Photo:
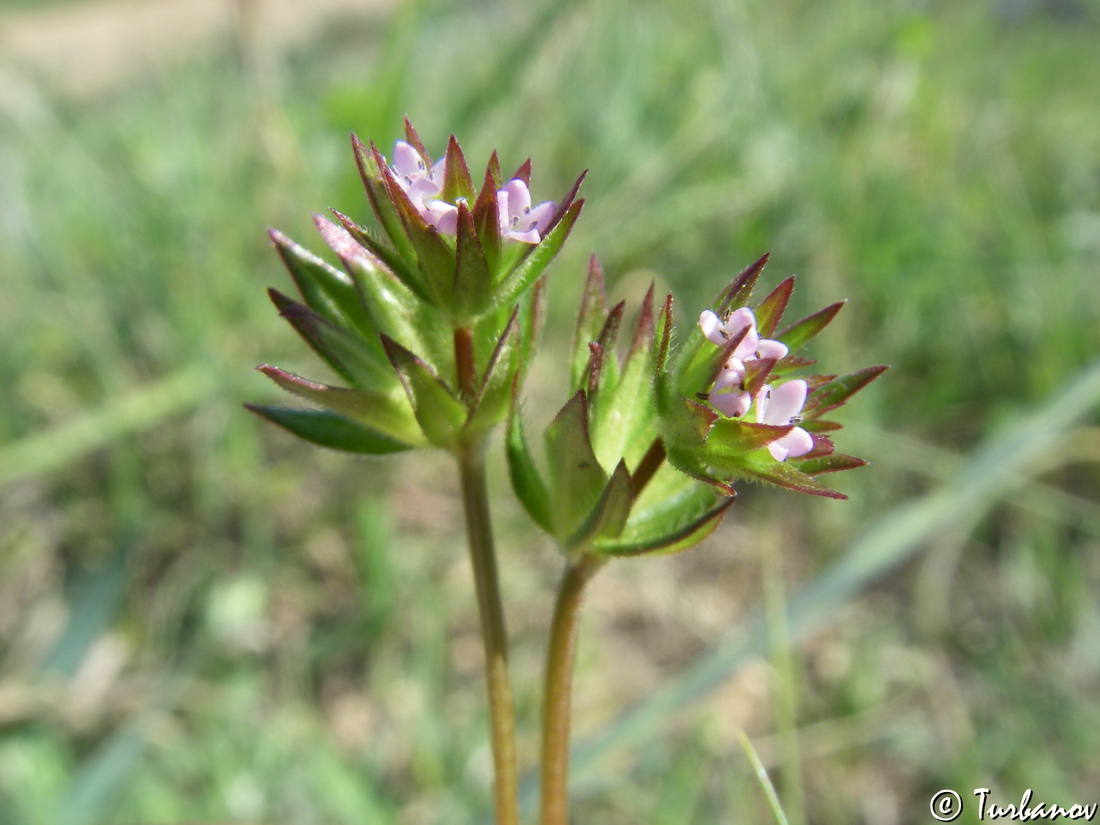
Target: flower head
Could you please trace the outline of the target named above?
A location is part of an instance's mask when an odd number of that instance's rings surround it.
[[[396,141],[390,162],[375,146],[352,136],[356,162],[376,224],[369,230],[334,209],[339,225],[316,216],[317,228],[346,271],[339,270],[275,230],[270,234],[299,291],[301,302],[273,290],[270,296],[281,314],[340,377],[343,386],[327,386],[266,365],[260,369],[281,387],[321,407],[318,411],[255,405],[254,411],[309,441],[353,452],[376,454],[427,446],[453,449],[482,438],[507,415],[513,387],[521,384],[540,328],[544,294],[540,279],[571,231],[584,202],[576,198],[583,175],[558,205],[529,206],[530,161],[522,165],[507,185],[495,152],[488,161],[481,187],[476,188],[459,143],[452,135],[445,154],[434,163],[411,124],[406,120],[405,140]],[[506,237],[538,245],[538,256],[516,243],[504,247]],[[502,213],[510,228],[500,226]]]

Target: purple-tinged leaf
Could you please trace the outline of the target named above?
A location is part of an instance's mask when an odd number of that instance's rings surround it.
[[[781,359],[776,369],[777,372],[785,373],[815,365],[818,362],[814,359],[795,357],[789,355]]]
[[[363,387],[374,386],[384,386],[391,378],[391,373],[375,356],[362,338],[335,324],[308,307],[293,300],[274,289],[269,289],[268,294],[283,318],[287,320],[303,339],[344,378],[352,384]]]
[[[577,195],[584,180],[589,170],[584,170],[578,177],[566,195],[559,203],[556,211],[547,228],[547,233],[553,230],[560,221],[564,219],[573,205]]]
[[[649,354],[652,350],[654,327],[654,299],[655,285],[652,281],[642,302],[637,319],[631,344],[626,356],[624,363],[632,359],[636,353]]]
[[[497,280],[502,248],[502,239],[499,222],[499,206],[497,198],[499,171],[496,178],[493,177],[492,160],[487,168],[484,180],[473,209],[474,224],[484,250],[488,268],[493,275],[494,282]],[[492,158],[497,159],[495,151]],[[499,168],[499,159],[496,164]]]
[[[704,349],[703,351],[710,360],[705,380],[701,381],[700,385],[704,390],[708,390],[712,387],[722,371],[726,369],[727,364],[735,351],[751,329],[747,326],[741,329],[735,334],[726,339],[722,345],[716,351],[712,349]]]
[[[745,362],[745,376],[743,380],[744,390],[755,397],[766,382],[777,360],[773,358],[762,358],[760,359],[752,359]]]
[[[581,299],[575,328],[570,361],[570,385],[574,390],[579,388],[583,380],[582,376],[589,361],[589,344],[598,338],[600,329],[607,317],[605,288],[602,269],[596,256],[592,255],[589,261],[587,277]]]
[[[659,376],[664,373],[670,347],[673,324],[673,297],[670,291],[666,297],[658,316],[656,333],[654,339],[656,347],[654,364],[655,374]]]
[[[785,343],[793,353],[803,346],[829,324],[847,301],[839,301],[824,308],[796,322],[790,326],[780,331],[775,337]]]
[[[588,346],[590,357],[586,368],[582,374],[579,383],[584,384],[584,388],[590,398],[598,394],[605,352],[604,348],[597,341],[591,341]]]
[[[371,430],[332,412],[320,410],[304,410],[257,404],[244,404],[249,411],[281,427],[296,436],[319,446],[362,455],[381,455],[409,450],[410,446]]]
[[[405,115],[404,122],[405,138],[406,142],[413,146],[425,161],[426,167],[430,167],[432,163],[431,155],[426,149],[409,118]]]
[[[409,267],[396,251],[374,237],[370,231],[360,226],[349,217],[334,209],[329,209],[339,222],[342,228],[348,232],[354,240],[375,256],[410,290],[424,301],[428,300],[427,293],[416,272]]]
[[[720,294],[715,302],[716,307],[714,311],[720,317],[724,317],[728,311],[748,305],[755,285],[770,256],[770,251],[744,269]]]
[[[456,256],[451,311],[458,324],[464,325],[485,311],[489,304],[491,292],[491,277],[483,248],[476,231],[473,218],[465,202],[461,202],[458,207]]]
[[[714,423],[707,442],[708,453],[723,459],[730,458],[736,460],[745,454],[758,450],[790,433],[793,429],[792,425],[781,426],[755,423],[736,419],[722,418]]]
[[[862,459],[849,455],[833,453],[828,455],[815,457],[802,460],[793,460],[796,467],[803,473],[814,476],[832,472],[846,471],[864,466],[868,463]]]
[[[356,162],[371,208],[395,250],[395,257],[408,262],[413,256],[413,251],[410,241],[405,233],[393,199],[389,196],[389,188],[385,182],[387,177],[393,177],[389,167],[373,143],[368,147],[361,142],[353,133],[351,137]]]
[[[602,349],[604,354],[604,368],[601,383],[606,384],[609,380],[612,384],[618,378],[618,361],[614,356],[614,349],[622,323],[626,304],[623,299],[610,310],[598,335],[596,341]]]
[[[883,365],[865,368],[832,380],[814,389],[807,399],[805,410],[806,418],[816,418],[844,404],[853,395],[889,368]]]
[[[765,338],[771,338],[789,302],[795,283],[795,277],[791,276],[783,281],[761,301],[755,312],[756,323],[759,334]]]
[[[577,528],[563,543],[563,549],[568,553],[582,553],[588,551],[594,543],[602,539],[615,539],[621,534],[627,522],[634,499],[632,481],[624,461],[620,460],[591,511]]]
[[[269,229],[269,236],[307,306],[334,323],[341,324],[346,321],[363,322],[364,315],[355,286],[347,276],[293,241],[277,230]]]
[[[455,136],[451,135],[449,139],[446,154],[445,174],[440,199],[453,204],[458,204],[460,200],[473,202],[475,194],[470,172],[460,146]]]
[[[512,176],[511,179],[517,179],[522,181],[530,189],[532,165],[530,157],[523,162],[523,163]]]
[[[826,456],[835,453],[835,446],[830,437],[817,433],[812,436],[813,440],[813,448],[806,454],[789,459],[801,462]]]
[[[836,431],[842,429],[842,425],[836,422],[828,421],[817,419],[803,420],[800,425],[802,428],[812,433],[819,433]]]
[[[676,389],[668,368],[668,360],[673,326],[672,293],[668,293],[658,316],[654,342],[655,349],[653,362],[654,378],[654,396],[658,414],[662,416],[670,409],[675,400]]]
[[[420,358],[387,336],[381,335],[383,346],[404,387],[418,422],[429,442],[436,446],[449,448],[454,445],[466,418],[467,410],[454,391]]]
[[[816,481],[809,475],[796,468],[793,463],[775,461],[769,457],[763,458],[752,456],[737,467],[738,474],[796,491],[817,496],[836,499],[847,499],[845,495],[829,488]]]
[[[579,200],[572,205],[562,220],[545,234],[542,239],[502,280],[494,297],[497,305],[510,305],[516,302],[542,274],[566,240],[583,206],[584,200]]]
[[[377,432],[410,445],[426,446],[405,399],[372,389],[349,389],[330,386],[308,380],[290,372],[268,365],[261,365],[256,368],[283,389]]]
[[[500,189],[504,183],[500,161],[498,153],[494,150],[490,157],[487,166],[487,174],[491,177],[494,182],[494,189]]]

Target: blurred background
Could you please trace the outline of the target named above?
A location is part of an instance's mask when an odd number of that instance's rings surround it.
[[[705,545],[680,557],[615,563],[593,583],[581,641],[575,716],[575,821],[620,825],[773,822],[737,736],[744,729],[774,778],[791,824],[924,822],[935,790],[992,788],[992,801],[1096,802],[1100,781],[1100,277],[1100,7],[1095,0],[838,0],[459,2],[215,0],[5,0],[0,12],[0,817],[2,825],[216,822],[351,825],[488,822],[490,776],[478,633],[452,468],[442,454],[362,461],[308,447],[245,413],[241,402],[274,400],[275,389],[251,368],[266,361],[324,380],[327,376],[267,302],[264,287],[291,288],[264,232],[270,224],[318,250],[309,215],[334,207],[365,221],[368,213],[346,137],[351,130],[390,151],[407,113],[437,156],[453,131],[473,163],[498,148],[507,170],[533,156],[535,199],[558,198],[585,167],[587,205],[571,241],[552,269],[549,334],[530,388],[536,407],[564,402],[557,373],[589,253],[599,253],[615,298],[639,296],[651,280],[674,292],[681,324],[690,324],[727,279],[769,249],[765,286],[798,273],[792,318],[844,297],[851,302],[812,350],[831,372],[888,362],[894,368],[845,408],[839,446],[873,465],[830,480],[852,498],[836,503],[746,484],[724,525]],[[543,636],[559,560],[511,500],[499,452],[491,464],[525,766],[534,764]]]

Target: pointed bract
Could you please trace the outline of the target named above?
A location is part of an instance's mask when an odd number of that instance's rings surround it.
[[[519,366],[518,357],[520,351],[518,318],[519,310],[518,306],[513,312],[493,351],[471,408],[465,428],[467,435],[478,435],[487,431],[505,419],[511,403],[512,389]]]
[[[460,201],[473,202],[475,195],[472,179],[464,156],[455,136],[451,135],[448,141],[446,156],[445,174],[441,194],[441,199],[452,204],[458,205]]]
[[[583,199],[574,203],[560,222],[553,226],[537,245],[532,248],[515,268],[504,277],[493,299],[497,305],[509,305],[519,298],[541,275],[561,248],[569,234],[583,206]]]
[[[552,510],[548,488],[540,473],[532,456],[523,431],[522,419],[518,403],[514,398],[506,434],[505,445],[510,478],[514,489],[524,508],[535,522],[544,530],[550,534],[554,533]]]
[[[244,404],[248,410],[286,430],[296,436],[319,446],[362,455],[382,455],[409,450],[410,446],[373,431],[337,414],[324,410],[302,410],[266,405]]]
[[[484,249],[477,234],[473,218],[464,202],[458,207],[456,261],[452,294],[451,314],[457,324],[465,325],[488,309],[491,297],[491,277]]]
[[[798,321],[778,333],[777,337],[789,347],[791,352],[797,351],[829,324],[846,302],[839,301],[824,308]]]
[[[755,311],[755,317],[758,331],[761,337],[771,338],[786,308],[794,289],[795,279],[792,275],[783,281],[759,303]]]
[[[733,495],[721,499],[717,505],[688,523],[669,532],[654,536],[635,537],[631,540],[616,540],[600,542],[595,551],[600,555],[620,557],[630,557],[654,555],[668,555],[678,553],[696,546],[710,535],[715,530],[729,508],[736,501]]]
[[[865,368],[832,380],[814,390],[807,401],[806,416],[810,418],[816,418],[842,405],[853,395],[888,369],[887,365],[880,365]]]
[[[435,446],[449,448],[454,447],[467,415],[467,411],[455,392],[420,358],[383,334],[382,341],[385,351],[398,374],[412,406],[413,412],[427,440]]]
[[[293,300],[274,289],[268,289],[269,296],[279,311],[304,340],[344,378],[354,385],[362,387],[385,385],[390,375],[382,363],[375,359],[370,350],[362,346],[360,338],[306,306]]]
[[[620,535],[627,522],[634,499],[632,480],[624,462],[620,460],[591,511],[571,536],[563,542],[563,548],[566,552],[579,553],[587,552],[602,540],[613,540]]]
[[[578,392],[566,404],[547,428],[545,434],[546,451],[549,471],[551,509],[555,535],[561,542],[571,536],[591,511],[594,503],[602,493],[608,477],[597,460],[589,437],[587,400],[584,392]]]
[[[285,390],[320,405],[341,416],[410,446],[427,446],[403,396],[399,400],[392,395],[369,389],[350,389],[333,387],[308,380],[294,374],[269,365],[261,365],[256,368]]]
[[[770,251],[744,269],[723,291],[715,301],[715,312],[720,316],[724,316],[729,310],[748,305],[751,298],[754,287],[770,256]]]

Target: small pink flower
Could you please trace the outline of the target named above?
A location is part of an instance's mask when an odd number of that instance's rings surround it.
[[[399,184],[425,220],[439,232],[453,235],[457,227],[457,207],[436,198],[441,192],[446,169],[446,157],[441,158],[428,169],[426,161],[412,145],[404,141],[396,141],[394,152],[394,162],[391,167]]]
[[[717,410],[727,417],[738,418],[748,412],[752,402],[752,397],[750,393],[744,390],[743,385],[745,374],[744,364],[738,359],[731,358],[726,367],[719,374],[709,395],[709,401]]]
[[[755,358],[783,358],[789,350],[787,346],[776,340],[761,338],[757,331],[755,317],[751,309],[743,307],[734,311],[724,322],[712,310],[706,310],[700,315],[699,324],[706,338],[720,347],[731,339],[743,334],[740,342],[736,346],[731,356],[743,361]]]
[[[808,392],[808,384],[802,380],[792,380],[774,387],[765,383],[755,397],[757,423],[775,426],[787,426],[798,423]],[[805,429],[795,426],[792,431],[766,446],[777,461],[784,461],[787,457],[795,458],[809,453],[814,447],[813,437]]]
[[[532,208],[530,192],[527,185],[521,179],[513,179],[497,192],[499,227],[504,237],[530,244],[538,244],[541,239],[541,233],[545,231],[553,217],[557,207],[556,203],[550,201],[541,203]]]
[[[419,209],[424,210],[426,202],[434,198],[441,191],[446,167],[446,158],[442,158],[429,169],[425,160],[413,146],[404,141],[396,141],[394,152],[394,162],[391,168],[400,184],[411,200]]]

